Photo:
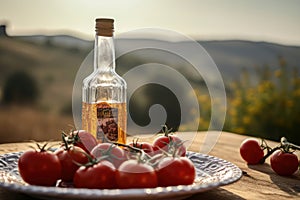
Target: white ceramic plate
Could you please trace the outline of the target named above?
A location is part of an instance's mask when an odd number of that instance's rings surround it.
[[[187,157],[190,158],[196,167],[197,175],[195,182],[191,185],[183,186],[161,187],[154,188],[134,189],[114,189],[110,190],[86,189],[65,188],[36,186],[29,185],[24,183],[19,175],[17,164],[18,159],[22,152],[18,152],[14,153],[9,153],[0,156],[0,187],[1,187],[14,192],[19,192],[39,198],[46,199],[99,199],[103,200],[112,199],[126,199],[130,200],[137,199],[181,199],[186,198],[194,194],[229,184],[239,180],[242,175],[242,171],[235,165],[227,161],[209,155],[192,152],[187,152]]]

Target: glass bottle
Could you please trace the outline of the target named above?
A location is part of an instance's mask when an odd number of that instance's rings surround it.
[[[126,144],[127,113],[126,108],[126,81],[115,72],[115,55],[113,39],[114,25],[113,26],[114,20],[105,18],[98,18],[96,21],[96,31],[94,51],[94,72],[83,80],[82,96],[82,128],[95,136],[99,142],[116,142]]]

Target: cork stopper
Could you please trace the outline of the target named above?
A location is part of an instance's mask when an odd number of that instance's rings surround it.
[[[96,21],[96,27],[95,25],[96,30],[96,34],[99,36],[104,36],[111,37],[113,36],[114,28],[114,19],[106,18],[97,18]]]

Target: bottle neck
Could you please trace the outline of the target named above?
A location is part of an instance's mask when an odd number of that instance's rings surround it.
[[[114,71],[115,69],[115,52],[114,48],[113,37],[101,36],[96,35],[95,39],[94,56],[94,70],[103,71]]]

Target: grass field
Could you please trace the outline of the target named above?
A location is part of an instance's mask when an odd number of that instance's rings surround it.
[[[28,107],[20,107],[15,106],[9,107],[1,108],[0,117],[0,143],[15,142],[19,142],[31,140],[40,141],[55,140],[59,140],[61,137],[61,131],[67,131],[71,129],[73,125],[73,120],[71,116],[67,116],[61,115],[51,114],[36,110],[36,109]]]
[[[16,142],[32,140],[51,140],[60,139],[61,130],[68,131],[73,124],[71,109],[72,97],[72,89],[74,80],[77,70],[88,52],[80,50],[75,51],[63,46],[55,46],[47,44],[39,44],[21,40],[17,38],[9,37],[0,37],[0,143],[11,142]],[[36,81],[39,91],[39,95],[38,99],[33,106],[25,106],[19,105],[8,106],[1,103],[1,95],[5,83],[8,77],[16,71],[24,71],[32,76]]]

